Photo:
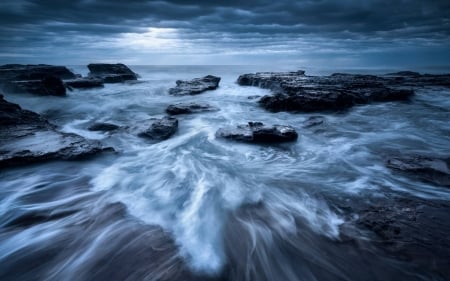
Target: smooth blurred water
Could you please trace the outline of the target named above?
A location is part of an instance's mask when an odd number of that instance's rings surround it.
[[[347,278],[344,268],[350,269],[351,265],[336,265],[352,254],[344,252],[327,253],[321,241],[340,240],[340,226],[346,221],[336,210],[332,198],[382,196],[386,189],[425,198],[450,199],[450,190],[412,180],[391,172],[384,165],[387,156],[407,153],[448,154],[450,145],[450,91],[442,88],[419,89],[411,102],[380,103],[355,107],[344,113],[311,114],[271,113],[264,110],[250,96],[270,94],[269,90],[240,86],[234,83],[240,74],[260,71],[297,70],[285,67],[276,69],[272,66],[137,66],[131,68],[142,76],[137,83],[108,84],[101,89],[71,91],[66,98],[6,95],[7,100],[19,103],[22,107],[42,114],[65,131],[100,140],[106,145],[114,146],[119,153],[81,162],[58,162],[4,171],[0,175],[0,216],[4,222],[22,212],[33,210],[80,210],[91,214],[112,202],[122,202],[132,216],[147,225],[159,225],[173,236],[183,258],[195,272],[214,274],[231,265],[229,260],[238,246],[250,257],[259,257],[243,261],[249,271],[263,267],[259,280],[321,280],[316,270],[293,263],[290,254],[312,260],[337,280]],[[298,142],[271,146],[243,144],[216,139],[215,132],[219,127],[243,125],[249,121],[290,125],[298,130]],[[80,219],[80,213],[67,217],[27,228],[2,233],[5,239],[0,240],[0,262],[9,261],[30,245],[42,245],[43,241],[54,239]],[[205,102],[217,107],[221,111],[179,116],[179,130],[173,137],[163,142],[153,143],[136,136],[133,128],[144,124],[148,118],[164,116],[167,105],[181,102]],[[113,243],[108,236],[111,228],[100,226],[90,232],[80,253],[66,256],[51,271],[57,271],[49,279],[64,276],[76,277],[73,272],[83,272],[98,243]],[[167,95],[167,90],[175,85],[175,80],[200,77],[209,74],[222,77],[219,89],[195,96],[175,97]],[[113,134],[92,132],[86,129],[94,122],[110,122],[128,128]],[[325,116],[325,123],[317,127],[303,128],[303,122],[316,115]],[[245,206],[261,206],[260,218],[242,211]],[[304,241],[294,242],[292,236],[299,232],[299,224],[303,227]],[[87,74],[85,67],[71,67],[76,73]],[[392,272],[409,271],[401,266],[392,265]],[[240,229],[251,238],[229,233]]]

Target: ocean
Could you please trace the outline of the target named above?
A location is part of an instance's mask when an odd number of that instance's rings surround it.
[[[344,112],[330,113],[272,113],[261,108],[254,97],[270,94],[270,90],[240,86],[235,82],[240,74],[267,71],[298,70],[302,67],[241,66],[130,66],[141,77],[136,83],[106,84],[104,88],[69,91],[65,98],[10,94],[4,98],[42,115],[66,132],[97,140],[116,149],[117,153],[109,153],[84,161],[57,161],[0,171],[0,280],[334,280],[445,280],[447,272],[421,261],[415,262],[378,248],[371,233],[352,223],[367,205],[395,197],[433,202],[450,200],[450,189],[419,181],[394,172],[386,167],[386,159],[392,155],[413,154],[449,155],[450,142],[450,92],[448,88],[431,87],[418,89],[411,101],[379,103],[357,106]],[[250,121],[293,126],[299,134],[297,142],[272,145],[245,144],[216,138],[214,133],[221,127],[233,127]],[[150,118],[164,116],[168,105],[182,102],[207,103],[220,109],[219,111],[177,116],[180,128],[170,139],[154,143],[129,132]],[[177,97],[168,95],[167,91],[179,79],[186,80],[209,74],[221,77],[219,89],[198,95]],[[94,122],[108,122],[129,128],[115,133],[91,132],[87,128]],[[52,217],[40,223],[7,227],[11,220],[28,214]],[[314,116],[322,116],[325,122],[317,127],[304,127],[305,121]],[[85,75],[88,71],[84,66],[71,66],[74,72]],[[332,72],[307,68],[307,74],[319,75]]]

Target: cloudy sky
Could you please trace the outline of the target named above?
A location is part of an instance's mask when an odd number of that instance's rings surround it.
[[[450,66],[450,0],[302,0],[239,0],[198,1],[184,0],[159,1],[129,0],[0,0],[0,63],[25,63],[84,64],[91,62],[121,62],[146,65],[159,64],[286,64],[347,67],[383,67]]]

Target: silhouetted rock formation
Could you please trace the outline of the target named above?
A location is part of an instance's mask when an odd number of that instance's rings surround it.
[[[41,65],[31,65],[9,64],[0,66],[0,85],[2,89],[9,92],[22,93],[28,93],[40,95],[45,95],[64,96],[66,92],[62,79],[75,79],[77,76],[65,67],[61,66]]]
[[[173,117],[164,117],[160,119],[152,119],[149,128],[144,131],[137,134],[142,137],[154,140],[165,140],[169,138],[177,131],[178,127],[178,120]]]
[[[38,114],[31,111],[21,109],[19,105],[8,102],[0,94],[0,168],[7,167],[51,160],[60,159],[67,160],[78,159],[93,155],[106,150],[114,150],[111,148],[103,148],[99,142],[87,140],[80,136],[73,134],[59,132],[55,125],[48,122]]]
[[[216,132],[216,136],[222,138],[231,139],[237,141],[253,143],[274,143],[294,141],[298,138],[298,135],[294,128],[290,126],[280,125],[267,126],[260,122],[250,122],[246,125],[240,125],[235,128],[221,128]]]
[[[258,102],[266,109],[272,111],[295,111],[304,112],[327,111],[337,111],[347,109],[358,104],[365,104],[373,102],[381,102],[406,100],[414,94],[413,90],[390,86],[387,79],[371,75],[362,75],[342,74],[338,73],[324,77],[306,76],[302,70],[295,72],[286,72],[274,73],[270,72],[241,75],[238,79],[239,84],[245,86],[256,86],[272,90],[276,94],[263,96]]]
[[[387,163],[387,167],[391,168],[391,169],[403,172],[415,178],[438,185],[443,186],[450,187],[450,158],[441,158],[424,156],[418,155],[413,156],[407,156],[395,157],[388,159]]]
[[[177,96],[190,95],[194,95],[202,93],[209,90],[213,90],[217,88],[221,79],[222,78],[214,76],[208,75],[202,78],[196,78],[188,81],[178,80],[176,82],[176,87],[169,89],[169,94]]]
[[[131,80],[137,80],[138,77],[136,73],[135,73],[125,65],[120,63],[116,64],[109,64],[100,63],[96,64],[90,64],[87,66],[90,72],[88,75],[91,77],[102,79],[103,83],[119,83]]]
[[[188,103],[178,103],[180,104],[169,105],[167,109],[166,110],[167,113],[172,115],[187,114],[198,113],[203,112],[218,111],[219,109],[208,104]]]
[[[43,65],[44,64],[36,65],[8,64],[0,66],[0,81],[16,81],[41,80],[47,77],[51,76],[56,77],[62,79],[74,79],[78,77],[64,66],[61,66]]]

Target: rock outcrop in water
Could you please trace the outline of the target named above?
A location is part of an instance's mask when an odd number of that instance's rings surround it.
[[[293,127],[284,125],[275,125],[271,126],[265,125],[260,122],[250,122],[246,125],[240,125],[235,128],[221,128],[216,132],[216,136],[222,138],[231,139],[236,141],[252,143],[275,143],[295,141],[298,137],[297,133]]]
[[[146,138],[153,140],[160,141],[165,140],[171,137],[177,131],[178,127],[178,120],[173,117],[164,117],[160,119],[152,119],[150,126],[146,130],[139,133],[138,136]]]
[[[442,158],[423,156],[417,155],[415,156],[411,156],[395,157],[388,159],[387,163],[387,167],[402,172],[411,176],[436,185],[450,187],[450,158]]]
[[[102,79],[103,83],[119,83],[132,80],[137,80],[138,76],[129,68],[125,65],[120,63],[115,64],[96,63],[98,64],[90,64],[87,66],[90,72],[88,76],[90,77]]]
[[[111,148],[103,148],[99,142],[86,140],[82,137],[75,134],[64,133],[57,130],[56,126],[50,123],[38,114],[31,111],[25,110],[18,105],[7,101],[0,94],[0,168],[8,167],[58,159],[65,160],[79,159],[99,153],[106,150],[114,150]]]
[[[201,78],[196,78],[188,81],[178,80],[176,82],[176,87],[169,89],[169,94],[176,96],[191,95],[196,95],[204,92],[210,90],[215,90],[219,85],[221,78],[212,75],[208,75]]]
[[[61,66],[43,65],[30,65],[10,64],[0,66],[0,85],[5,91],[23,93],[28,93],[42,95],[64,96],[66,92],[62,79],[75,79],[78,77],[65,67]]]
[[[305,75],[304,71],[299,71],[295,72],[268,72],[252,74],[244,74],[239,77],[237,83],[243,86],[256,86],[272,90],[275,94],[262,97],[258,102],[266,109],[272,111],[293,111],[304,112],[327,111],[335,111],[344,110],[358,104],[367,104],[373,102],[400,101],[406,100],[414,94],[413,90],[401,88],[400,85],[390,85],[386,79],[371,75],[334,74],[330,76],[318,77]]]
[[[190,114],[204,112],[218,111],[219,109],[208,104],[192,103],[178,103],[180,104],[169,105],[166,110],[167,113],[173,115],[186,114]]]
[[[78,79],[64,80],[64,84],[69,90],[76,89],[84,89],[99,88],[104,87],[104,85],[103,80],[95,78],[76,78]]]

